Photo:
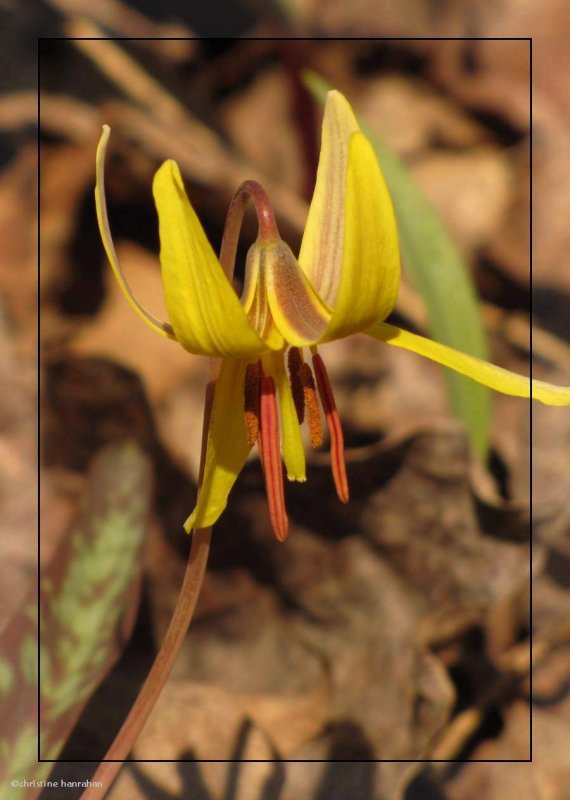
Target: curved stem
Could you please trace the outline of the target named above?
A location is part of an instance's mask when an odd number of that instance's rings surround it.
[[[220,262],[229,279],[232,278],[239,236],[245,208],[249,199],[253,201],[257,215],[258,225],[258,241],[265,242],[280,238],[273,210],[267,194],[263,187],[258,182],[251,180],[247,180],[241,184],[234,195],[229,207],[226,218],[220,254]]]
[[[136,700],[112,745],[90,781],[94,783],[101,782],[101,786],[90,786],[83,794],[80,800],[98,800],[104,797],[150,714],[169,675],[192,618],[196,606],[206,567],[209,552],[212,527],[194,530],[190,553],[182,586],[177,604],[164,639],[148,676]]]
[[[143,686],[118,734],[92,779],[92,783],[101,783],[101,786],[91,786],[81,795],[81,800],[98,800],[105,796],[148,718],[167,680],[186,634],[195,610],[207,564],[212,530],[212,526],[193,531],[191,546],[183,582],[175,609],[162,644]],[[202,483],[206,446],[215,386],[220,367],[220,359],[209,359],[209,377],[206,390],[202,437],[202,447],[198,487]]]

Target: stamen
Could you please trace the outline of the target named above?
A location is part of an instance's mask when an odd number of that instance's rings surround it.
[[[331,462],[333,477],[338,497],[343,503],[347,503],[349,498],[349,492],[344,453],[344,443],[342,429],[331,386],[323,361],[318,353],[313,353],[312,360],[318,389],[328,426],[331,439]]]
[[[247,441],[250,446],[253,446],[257,440],[259,435],[260,419],[260,397],[261,375],[261,366],[260,361],[247,365],[245,376],[244,387],[244,407]]]
[[[308,363],[302,362],[300,369],[300,374],[302,383],[304,398],[304,404],[307,412],[310,443],[313,448],[317,449],[321,447],[323,443],[323,433],[319,405],[317,400],[315,383],[311,369]]]
[[[303,381],[301,372],[301,368],[304,363],[302,355],[298,348],[292,347],[289,349],[287,359],[292,395],[298,419],[299,425],[303,424],[305,411],[305,401]]]
[[[281,461],[278,418],[275,383],[271,376],[266,376],[261,373],[259,446],[271,521],[274,532],[279,541],[285,541],[288,533],[288,520],[285,507],[283,479],[283,471]]]

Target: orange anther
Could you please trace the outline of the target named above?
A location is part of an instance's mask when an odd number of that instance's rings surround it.
[[[259,433],[260,411],[261,363],[257,362],[248,365],[246,369],[244,387],[244,408],[247,439],[249,445],[253,446],[257,440]]]
[[[303,362],[300,369],[300,372],[304,396],[304,404],[306,408],[310,442],[312,447],[316,449],[322,446],[323,442],[323,434],[320,411],[317,399],[315,382],[309,363]]]

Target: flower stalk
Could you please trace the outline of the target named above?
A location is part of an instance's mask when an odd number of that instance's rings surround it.
[[[109,261],[127,300],[147,325],[191,352],[209,357],[211,371],[206,397],[197,505],[183,526],[194,537],[180,597],[162,647],[130,714],[107,757],[124,759],[145,722],[170,671],[194,611],[207,560],[212,526],[224,511],[230,491],[256,442],[259,448],[272,527],[279,541],[285,541],[288,527],[283,480],[283,463],[289,480],[306,481],[305,453],[300,427],[306,420],[311,444],[317,448],[323,441],[319,399],[330,435],[332,476],[339,499],[348,503],[349,493],[341,422],[318,345],[361,332],[388,345],[411,350],[501,392],[554,405],[570,405],[570,388],[529,379],[384,322],[395,307],[400,279],[399,244],[392,201],[371,144],[360,129],[349,103],[338,91],[327,93],[317,179],[298,258],[281,239],[267,194],[256,181],[247,181],[238,188],[228,210],[219,260],[215,254],[188,199],[177,164],[169,159],[157,170],[152,187],[159,218],[161,272],[169,323],[160,322],[139,305],[123,276],[112,241],[105,203],[103,163],[109,130],[106,125],[97,152],[96,206],[101,235]],[[231,282],[245,206],[252,199],[258,218],[258,235],[247,256],[244,291],[239,298]],[[120,766],[105,762],[95,776],[109,782]],[[94,800],[103,794],[90,787],[82,800]],[[313,370],[303,356],[303,348],[310,350]]]
[[[204,577],[210,548],[212,526],[192,530],[191,546],[183,582],[172,618],[156,658],[136,700],[120,730],[92,778],[92,784],[82,795],[81,800],[98,800],[106,794],[142,730],[167,680],[183,642],[195,611]],[[260,425],[259,433],[260,449],[268,490],[272,523],[278,537],[282,540],[288,535],[280,457],[279,428],[273,378],[264,375],[260,365],[258,372],[257,390],[261,398],[257,408]],[[258,242],[265,243],[277,240],[279,235],[272,207],[263,186],[254,181],[246,181],[238,189],[231,203],[227,214],[220,255],[220,263],[229,281],[233,275],[238,242],[246,204],[250,198],[254,201],[259,226]],[[209,377],[206,385],[198,486],[198,494],[203,481],[209,430],[216,383],[220,370],[220,358],[209,358]],[[147,318],[166,332],[170,326],[157,320],[142,309]],[[119,268],[121,285],[128,287]],[[131,295],[133,303],[138,307],[138,301]],[[103,204],[105,220],[106,210]]]
[[[180,594],[166,634],[150,671],[136,700],[120,730],[91,780],[92,785],[81,795],[81,800],[101,800],[106,794],[144,726],[166,682],[185,637],[198,601],[209,553],[212,527],[194,531],[192,538],[191,549]]]

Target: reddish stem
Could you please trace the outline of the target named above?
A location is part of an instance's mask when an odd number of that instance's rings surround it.
[[[227,213],[220,254],[220,262],[231,280],[241,226],[246,205],[250,198],[254,203],[258,221],[258,231],[257,242],[265,242],[280,238],[273,210],[267,193],[257,181],[248,180],[240,185],[231,202]],[[231,265],[230,270],[226,269],[226,265]]]
[[[183,582],[175,609],[162,644],[143,686],[119,732],[91,780],[94,785],[100,782],[101,786],[92,785],[81,795],[81,800],[99,800],[105,796],[146,722],[167,680],[185,637],[196,607],[208,559],[212,527],[193,531],[190,552]],[[206,388],[199,481],[199,487],[202,481],[208,433],[216,379],[219,373],[220,359],[211,359],[209,379]]]
[[[91,785],[82,795],[81,800],[99,800],[105,796],[151,712],[162,689],[169,675],[192,618],[199,595],[208,557],[212,527],[194,531],[191,549],[179,598],[168,629],[150,672],[131,710],[113,743],[91,780],[92,784],[100,782],[101,786]]]
[[[100,783],[100,787],[92,785],[82,794],[81,800],[99,800],[105,796],[148,718],[169,675],[185,636],[195,610],[205,572],[210,546],[212,527],[193,531],[191,548],[183,582],[175,610],[160,649],[144,684],[122,727],[92,779],[93,784]],[[239,235],[247,201],[251,198],[255,205],[259,224],[258,241],[266,242],[280,238],[270,201],[265,191],[256,181],[246,181],[238,189],[230,205],[226,220],[220,255],[220,262],[228,278],[232,279]],[[219,371],[220,359],[211,359],[209,380],[207,385],[203,426],[199,486],[202,480],[207,446],[207,437],[216,381]],[[279,536],[286,537],[286,518],[281,515],[277,527]]]

